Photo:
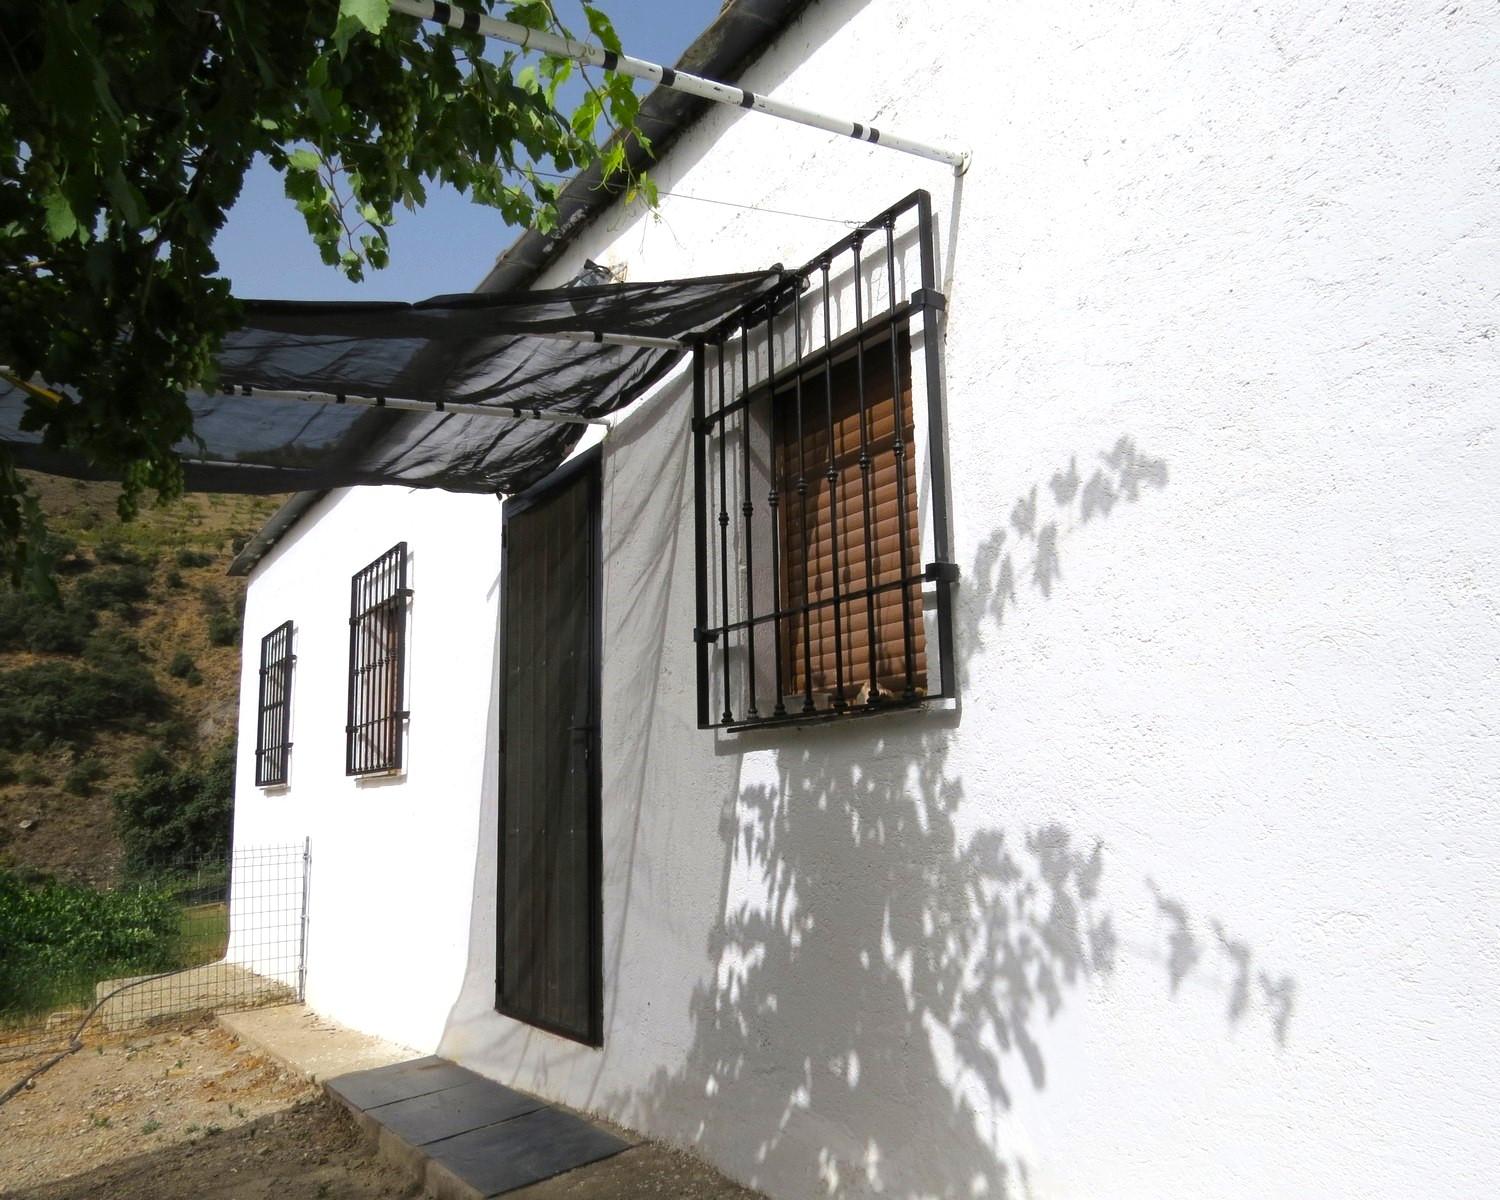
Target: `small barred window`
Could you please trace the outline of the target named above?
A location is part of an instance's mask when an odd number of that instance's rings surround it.
[[[256,785],[262,787],[287,784],[290,752],[290,705],[294,656],[292,652],[293,624],[288,620],[261,640],[259,675],[256,756]]]
[[[403,541],[355,575],[351,584],[348,714],[346,726],[346,775],[361,775],[394,771],[402,768],[405,727],[409,715],[405,703],[407,603],[411,593],[407,585],[407,546]]]

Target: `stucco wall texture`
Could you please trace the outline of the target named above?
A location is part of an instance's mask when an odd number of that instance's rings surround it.
[[[1500,493],[1496,413],[1500,15],[1493,5],[822,3],[813,6],[745,78],[749,87],[973,149],[969,175],[735,111],[711,114],[659,164],[660,212],[617,208],[586,232],[545,282],[562,281],[588,256],[646,279],[803,262],[840,229],[755,208],[861,220],[918,186],[933,192],[949,311],[944,352],[959,605],[962,709],[743,738],[695,729],[689,384],[672,380],[605,439],[603,728],[605,1046],[587,1050],[494,1014],[495,649],[500,507],[494,501],[370,488],[333,497],[257,570],[247,607],[248,646],[284,618],[299,622],[292,787],[264,795],[252,787],[253,712],[245,710],[235,838],[246,844],[314,837],[309,1000],[335,1017],[683,1145],[774,1196],[1475,1197],[1494,1188],[1500,1061],[1496,673],[1500,647],[1494,520]],[[402,782],[357,786],[341,776],[348,576],[400,536],[413,544],[415,589],[411,766]]]

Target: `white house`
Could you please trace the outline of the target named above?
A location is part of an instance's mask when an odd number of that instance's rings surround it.
[[[244,846],[312,839],[306,999],[328,1016],[688,1148],[771,1196],[1471,1198],[1494,1189],[1500,1062],[1496,672],[1500,649],[1496,570],[1500,19],[1492,6],[1037,4],[735,1],[684,61],[738,76],[746,87],[969,147],[968,174],[744,112],[671,110],[662,121],[659,212],[574,191],[581,217],[559,240],[522,239],[489,285],[559,287],[592,261],[633,282],[788,266],[777,305],[702,348],[547,483],[518,499],[372,486],[303,498],[256,543],[247,606],[235,839]]]

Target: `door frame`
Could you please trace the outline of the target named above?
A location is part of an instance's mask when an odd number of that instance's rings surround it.
[[[498,751],[496,762],[498,776],[495,914],[495,1008],[498,1013],[568,1040],[600,1049],[603,1043],[602,776],[600,758],[602,630],[602,449],[597,445],[567,461],[535,485],[503,501],[501,571],[499,598]],[[505,921],[503,911],[505,862],[508,641],[506,636],[507,591],[510,568],[509,522],[549,499],[556,492],[578,482],[582,476],[588,488],[590,603],[588,706],[586,738],[589,839],[589,1027],[584,1036],[535,1016],[506,1006],[503,999]]]

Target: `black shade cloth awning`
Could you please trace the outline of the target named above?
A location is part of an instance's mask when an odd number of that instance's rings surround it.
[[[776,289],[783,275],[775,270],[671,281],[598,284],[498,295],[478,293],[437,297],[419,303],[244,301],[245,324],[226,338],[217,356],[221,393],[190,393],[195,439],[180,445],[189,490],[267,494],[365,484],[395,484],[473,492],[517,492],[548,474],[576,444],[583,427],[511,416],[404,412],[262,394],[294,392],[479,405],[503,412],[604,416],[628,405],[666,375],[683,352],[672,347],[607,344],[585,339],[600,335],[688,341]],[[27,405],[45,404],[0,377],[0,437],[21,467],[88,479],[99,474],[75,454],[45,446],[40,435],[20,428]]]

